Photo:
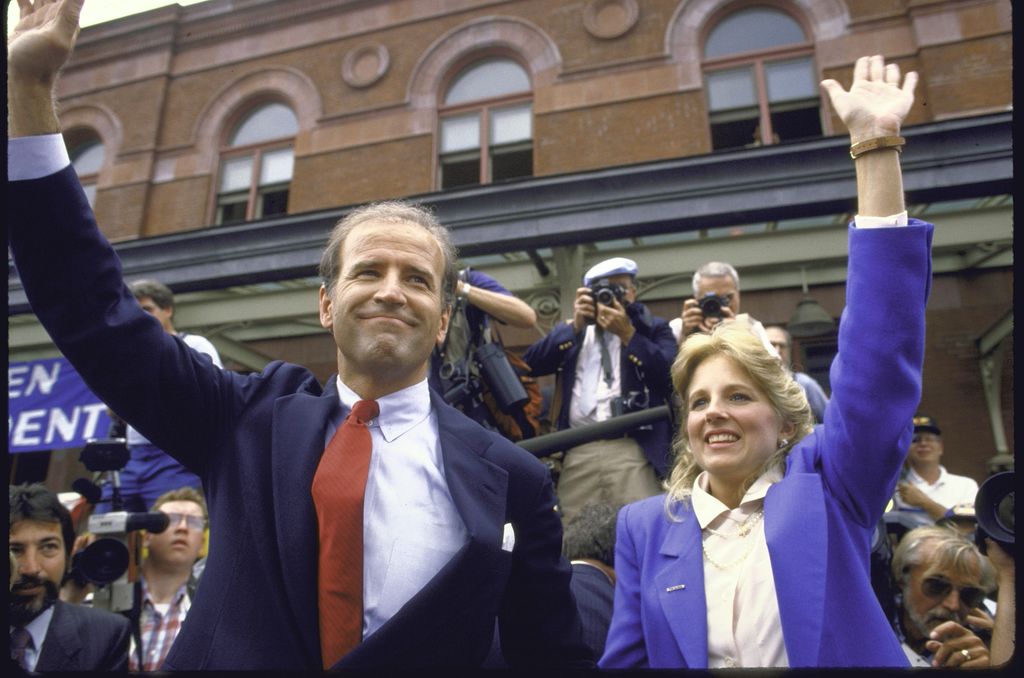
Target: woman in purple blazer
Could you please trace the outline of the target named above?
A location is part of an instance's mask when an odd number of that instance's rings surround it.
[[[676,460],[667,494],[625,506],[618,518],[615,569],[617,576],[613,616],[601,666],[667,668],[869,666],[907,666],[907,662],[871,588],[869,570],[870,537],[892,492],[912,433],[911,420],[919,399],[924,339],[924,312],[930,284],[931,225],[906,218],[899,162],[900,126],[912,104],[917,75],[909,72],[902,84],[898,68],[877,56],[858,59],[849,92],[831,79],[821,83],[850,132],[858,186],[858,217],[849,230],[847,301],[839,329],[839,350],[831,369],[832,396],[824,424],[814,429],[807,399],[777,357],[759,324],[740,319],[686,339],[672,368],[673,384],[682,398]]]

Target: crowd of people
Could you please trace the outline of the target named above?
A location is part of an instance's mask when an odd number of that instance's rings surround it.
[[[985,666],[1006,663],[1014,652],[1014,554],[989,538],[982,551],[954,519],[979,488],[941,467],[941,431],[932,417],[918,413],[933,225],[907,217],[898,152],[918,77],[876,57],[858,58],[849,90],[830,79],[821,84],[849,133],[858,189],[857,215],[849,230],[849,274],[829,397],[811,377],[792,370],[792,337],[740,312],[739,273],[725,261],[699,265],[679,317],[666,322],[636,300],[639,264],[622,256],[599,262],[584,274],[569,317],[517,358],[503,351],[494,325],[533,326],[536,313],[489,275],[459,268],[450,235],[430,211],[404,201],[377,203],[354,210],[333,228],[320,264],[319,319],[336,344],[337,374],[324,385],[302,367],[277,362],[251,376],[224,370],[208,342],[175,331],[171,292],[152,282],[124,284],[117,257],[98,229],[63,146],[53,93],[58,72],[74,48],[81,0],[19,0],[22,17],[8,42],[10,248],[32,308],[60,350],[129,429],[123,503],[108,490],[93,510],[160,513],[168,526],[125,536],[142,560],[128,569],[135,582],[127,614],[101,609],[98,584],[70,576],[75,551],[92,541],[55,494],[40,485],[10,486],[11,663],[21,670],[267,670],[492,666],[638,668]],[[674,415],[566,448],[556,484],[548,468],[513,442],[539,434],[539,376],[556,375],[546,415],[557,429],[584,429],[630,413],[668,405]],[[865,407],[865,395],[885,390],[885,407]]]

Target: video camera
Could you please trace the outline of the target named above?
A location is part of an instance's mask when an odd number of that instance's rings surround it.
[[[90,472],[110,474],[112,483],[112,512],[89,516],[87,530],[98,538],[88,547],[73,555],[70,576],[82,585],[89,581],[97,587],[93,594],[93,606],[116,612],[132,610],[134,606],[134,584],[137,579],[137,567],[141,550],[138,539],[132,533],[143,530],[156,534],[166,529],[170,520],[163,512],[129,512],[124,510],[124,501],[121,495],[119,471],[126,465],[130,455],[124,438],[90,439],[80,453],[80,460]],[[72,486],[92,504],[97,503],[101,495],[101,489],[89,480],[79,479]]]
[[[698,305],[705,317],[715,317],[720,318],[724,317],[723,308],[729,307],[731,299],[727,296],[719,296],[710,291],[702,298],[698,300]]]

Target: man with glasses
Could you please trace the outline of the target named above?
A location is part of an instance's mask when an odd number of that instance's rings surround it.
[[[995,577],[993,567],[972,542],[949,528],[927,525],[909,531],[895,549],[892,564],[892,572],[898,587],[896,626],[906,654],[914,666],[981,668],[990,666],[989,650],[981,636],[990,637],[994,622],[982,606],[986,594],[994,588]]]
[[[907,472],[898,485],[894,509],[899,512],[902,523],[909,526],[928,525],[947,517],[955,517],[954,508],[961,504],[973,505],[978,489],[977,481],[968,477],[949,473],[940,463],[943,452],[941,432],[934,418],[924,414],[914,416],[914,433],[907,459]]]
[[[140,613],[140,627],[141,649],[133,637],[130,655],[130,670],[154,671],[160,668],[190,608],[191,600],[187,587],[189,577],[204,545],[204,533],[207,522],[207,510],[202,494],[190,486],[163,493],[153,504],[152,511],[161,511],[169,516],[168,529],[156,534],[147,533],[144,539],[148,554],[142,564],[142,597]]]

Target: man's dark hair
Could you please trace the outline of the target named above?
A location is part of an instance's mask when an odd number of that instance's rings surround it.
[[[137,300],[147,297],[151,299],[159,307],[165,310],[174,308],[174,296],[171,290],[164,284],[152,279],[141,279],[129,283],[129,288]]]
[[[63,506],[57,496],[40,483],[9,486],[9,501],[10,529],[14,528],[15,523],[27,520],[60,523],[64,543],[65,555],[69,560],[75,539],[75,533],[71,516],[67,508]]]
[[[606,503],[588,503],[567,524],[564,530],[562,552],[568,560],[589,559],[600,561],[610,567],[614,567],[614,558],[616,523],[619,507]]]

